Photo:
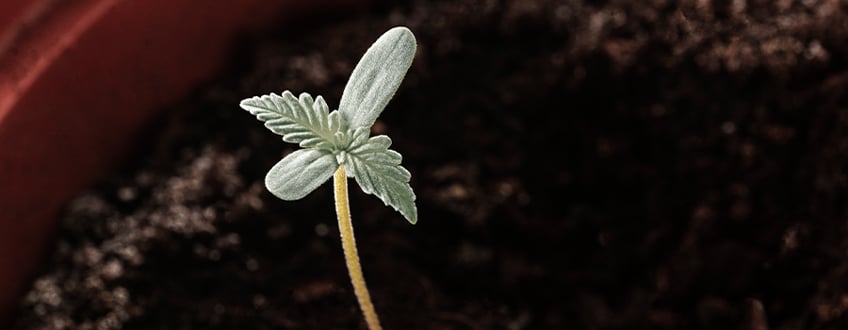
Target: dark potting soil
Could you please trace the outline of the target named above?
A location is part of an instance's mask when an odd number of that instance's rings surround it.
[[[22,302],[17,329],[364,329],[364,325],[347,276],[340,247],[329,183],[298,202],[276,200],[263,187],[264,173],[295,145],[284,143],[236,105],[241,98],[287,89],[320,94],[336,105],[349,73],[371,41],[393,25],[407,25],[418,35],[419,51],[407,79],[376,125],[374,134],[389,133],[412,175],[421,220],[410,226],[400,215],[352,185],[352,210],[364,272],[386,329],[848,329],[848,4],[844,1],[475,1],[424,1],[380,7],[318,29],[290,24],[271,35],[242,43],[228,72],[169,110],[167,117],[149,131],[147,148],[120,174],[107,179],[69,205],[53,256]]]

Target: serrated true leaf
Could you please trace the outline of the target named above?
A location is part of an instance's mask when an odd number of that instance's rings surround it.
[[[395,93],[410,66],[416,51],[416,40],[411,31],[404,27],[396,27],[383,34],[367,51],[353,71],[343,93],[338,110],[330,112],[326,102],[319,96],[315,99],[305,92],[297,98],[289,91],[250,98],[241,101],[240,106],[264,122],[266,127],[275,133],[282,135],[284,141],[298,144],[305,149],[291,153],[273,167],[266,177],[266,187],[276,196],[285,200],[293,200],[301,198],[328,180],[341,163],[348,169],[347,175],[354,178],[364,192],[375,195],[387,205],[398,211],[411,223],[417,223],[416,197],[409,183],[412,174],[401,166],[402,157],[398,152],[388,149],[392,140],[386,136],[369,137],[371,127]]]
[[[329,151],[317,149],[302,149],[293,152],[282,159],[267,174],[265,180],[266,188],[277,197],[284,200],[298,200],[314,190],[329,179],[338,166],[335,156]]]
[[[240,106],[264,122],[266,127],[273,132],[283,136],[284,142],[297,143],[304,148],[314,148],[330,150],[335,143],[335,134],[342,129],[338,113],[335,111],[331,114],[327,105],[323,98],[319,95],[315,100],[307,93],[302,93],[298,99],[290,91],[284,91],[281,95],[271,94],[244,99],[240,102]]]
[[[412,32],[407,27],[395,27],[386,32],[368,49],[352,72],[343,92],[340,102],[339,110],[350,128],[365,127],[370,127],[386,106],[400,85],[413,60],[416,50],[416,40]]]
[[[371,138],[359,144],[352,144],[345,160],[345,165],[360,187],[365,193],[374,195],[399,212],[412,224],[417,223],[417,209],[415,203],[415,195],[409,183],[412,174],[401,166],[402,156],[395,151],[387,148],[391,145],[391,140],[388,136],[380,135]]]

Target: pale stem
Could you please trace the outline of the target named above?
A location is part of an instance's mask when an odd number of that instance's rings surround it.
[[[347,185],[347,179],[343,164],[340,165],[334,175],[334,191],[335,203],[342,245],[347,267],[356,296],[366,321],[367,325],[370,330],[378,330],[382,329],[373,305],[370,296],[362,271],[359,260],[349,208]]]

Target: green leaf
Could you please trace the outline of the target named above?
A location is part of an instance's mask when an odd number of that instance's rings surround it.
[[[401,154],[388,148],[391,144],[391,139],[387,136],[383,135],[372,137],[364,141],[360,138],[361,134],[358,129],[354,136],[354,141],[346,155],[344,164],[361,188],[365,193],[374,195],[399,212],[412,224],[417,223],[417,210],[415,202],[416,197],[409,183],[411,176],[410,172],[400,166],[402,159]]]
[[[293,152],[276,164],[268,173],[265,180],[266,188],[282,200],[295,200],[303,197],[328,180],[341,163],[350,169],[347,174],[355,179],[365,193],[374,195],[399,212],[413,225],[417,222],[416,197],[409,183],[412,174],[401,166],[402,157],[398,152],[388,149],[392,140],[386,136],[369,137],[371,127],[395,93],[410,66],[416,51],[416,40],[411,31],[404,27],[395,27],[382,35],[367,51],[353,71],[342,95],[339,110],[330,112],[326,103],[320,95],[315,99],[305,92],[298,97],[285,90],[281,95],[271,94],[242,100],[240,106],[264,122],[266,127],[275,133],[282,135],[284,141],[298,144],[305,149]]]
[[[255,116],[260,120],[265,122],[265,126],[274,133],[282,135],[284,142],[297,143],[304,148],[315,148],[329,150],[336,144],[335,133],[343,129],[338,112],[329,113],[329,108],[321,95],[314,99],[307,93],[302,93],[298,99],[290,91],[284,91],[281,95],[271,94],[244,99],[240,102],[240,106]]]
[[[341,98],[339,110],[350,128],[365,127],[371,127],[376,119],[384,109],[397,90],[412,62],[416,49],[416,41],[412,32],[407,27],[395,27],[384,33],[366,52],[353,71],[346,85]]]
[[[273,166],[266,176],[265,181],[266,188],[277,197],[284,200],[296,200],[301,198],[313,191],[330,178],[338,167],[335,156],[329,151],[317,149],[301,149],[291,153]]]

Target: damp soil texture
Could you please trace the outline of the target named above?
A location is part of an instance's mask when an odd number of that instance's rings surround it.
[[[276,199],[262,186],[265,171],[296,146],[283,142],[237,105],[242,98],[285,90],[322,95],[336,105],[348,75],[368,45],[392,25],[408,25],[418,37],[419,51],[405,82],[374,127],[374,134],[389,134],[411,173],[421,220],[414,226],[374,197],[352,188],[352,211],[363,267],[378,312],[387,329],[848,329],[848,7],[846,1],[496,1],[465,0],[385,4],[341,18],[310,17],[265,36],[248,36],[236,49],[229,69],[185,100],[166,109],[126,166],[68,205],[54,252],[20,304],[17,329],[365,329],[342,258],[329,183],[295,203]]]

